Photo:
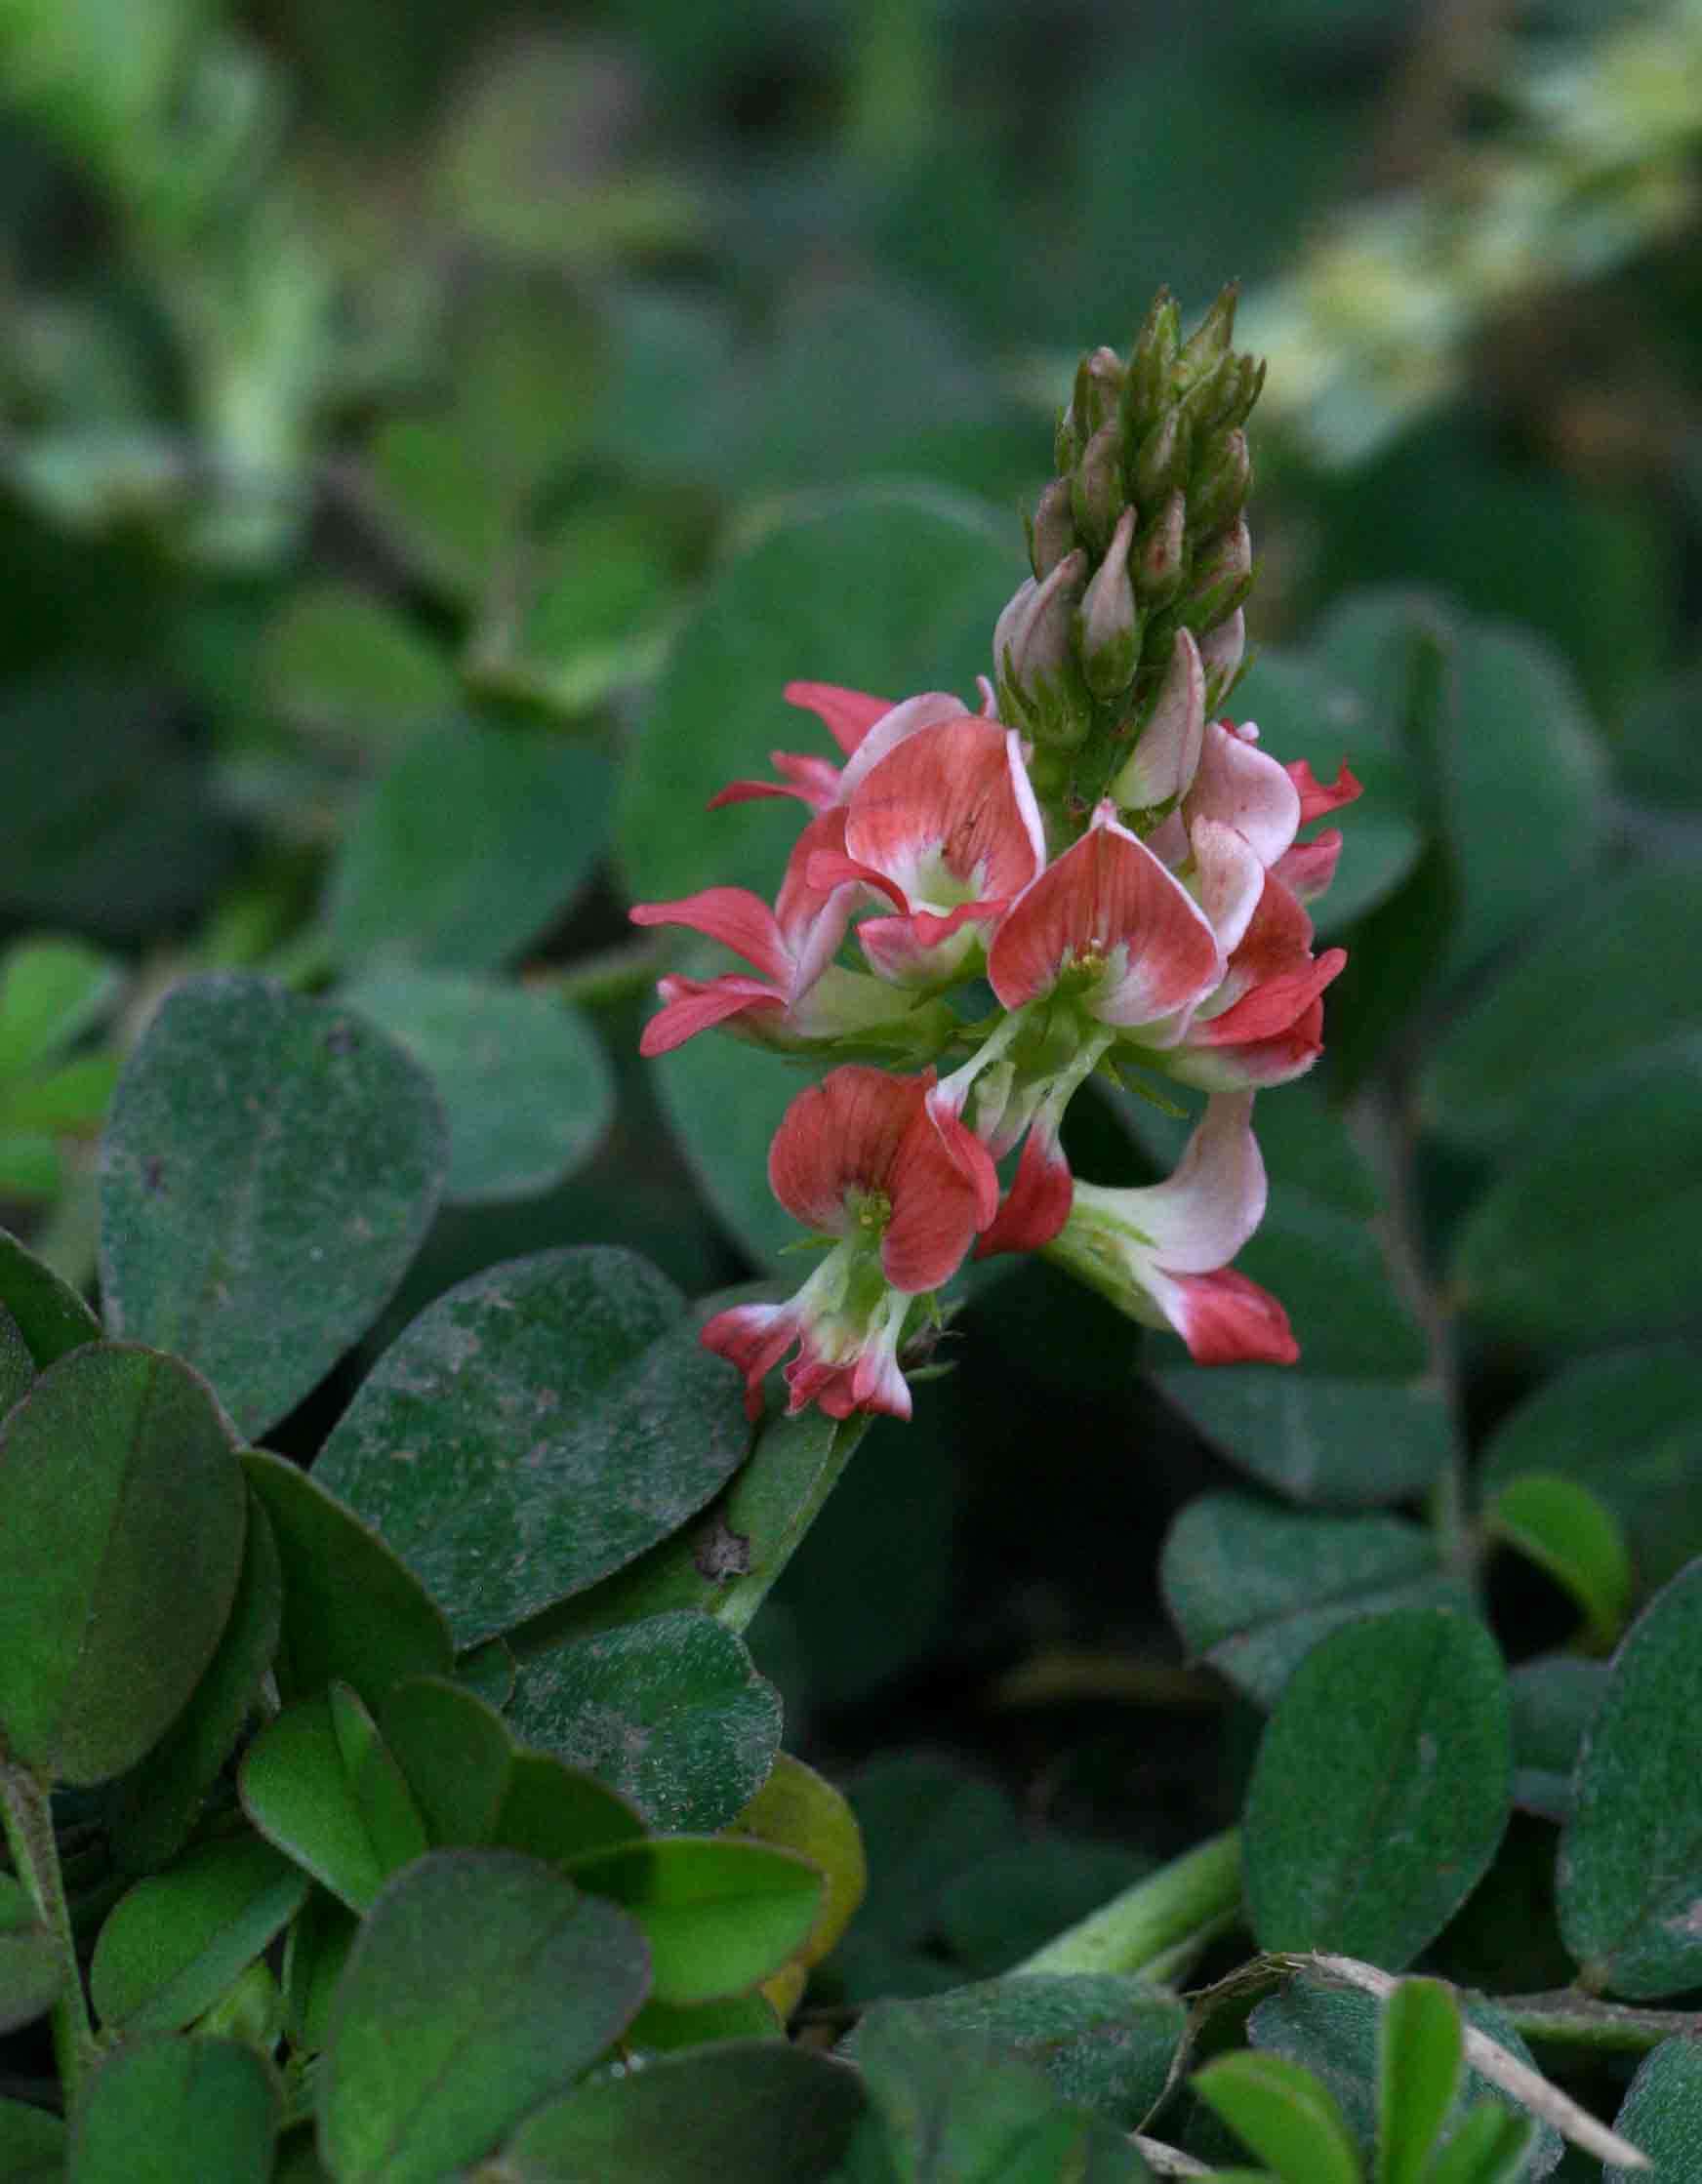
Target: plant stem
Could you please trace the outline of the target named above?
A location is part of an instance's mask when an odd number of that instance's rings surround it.
[[[1238,1830],[1218,1835],[1133,1885],[1014,1967],[1015,1974],[1156,1973],[1155,1966],[1175,1961],[1178,1950],[1232,1919],[1240,1902],[1240,1843]]]
[[[61,1966],[61,1987],[51,2013],[52,2034],[66,2111],[74,2105],[84,2070],[94,2051],[94,2037],[82,1982],[55,1838],[48,1785],[0,1744],[0,1817],[16,1873],[39,1920],[55,1939]]]
[[[1702,2012],[1643,2008],[1599,2001],[1573,1988],[1530,1995],[1495,1998],[1497,2006],[1526,2041],[1609,2052],[1644,2053],[1669,2038],[1702,2039]]]

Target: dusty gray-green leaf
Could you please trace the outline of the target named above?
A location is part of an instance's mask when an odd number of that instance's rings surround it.
[[[1431,1535],[1406,1519],[1390,1517],[1335,1517],[1295,1513],[1240,1495],[1224,1493],[1199,1496],[1182,1511],[1165,1542],[1159,1572],[1165,1603],[1191,1652],[1202,1656],[1260,1703],[1272,1704],[1299,1662],[1326,1635],[1346,1623],[1392,1609],[1452,1599],[1457,1592],[1439,1566]]]
[[[765,1779],[779,1745],[782,1713],[779,1695],[755,1671],[742,1639],[703,1614],[679,1610],[583,1638],[522,1663],[507,1719],[527,1740],[592,1773],[635,1803],[653,1827],[672,1833],[710,1831],[732,1820]]]
[[[134,1764],[156,1742],[187,1700],[214,1654],[231,1605],[242,1560],[246,1501],[228,1432],[204,1381],[180,1361],[140,1346],[101,1343],[72,1351],[43,1373],[0,1429],[0,1725],[14,1755],[66,1782],[101,1782]]]
[[[1438,1935],[1486,1870],[1504,1831],[1510,1807],[1511,1737],[1505,1671],[1492,1639],[1475,1617],[1433,1607],[1386,1613],[1336,1632],[1317,1645],[1293,1674],[1265,1731],[1248,1795],[1244,1823],[1244,1871],[1248,1908],[1256,1936],[1266,1950],[1334,1950],[1398,1969]]]
[[[141,1881],[119,1900],[101,1926],[90,1970],[90,1995],[104,2028],[125,2033],[178,2031],[209,2008],[299,1911],[307,1897],[308,1878],[281,1852],[258,1837],[245,1835],[200,1842],[168,1871]]]
[[[1233,1464],[1299,1503],[1351,1508],[1407,1499],[1424,1493],[1450,1459],[1456,1441],[1445,1402],[1431,1386],[1385,1380],[1335,1378],[1283,1367],[1246,1365],[1231,1373],[1186,1365],[1156,1375],[1160,1390]]]
[[[1702,1985],[1702,1775],[1696,1767],[1694,1726],[1702,1712],[1702,1560],[1670,1583],[1646,1608],[1621,1644],[1578,1759],[1571,1810],[1557,1863],[1557,1891],[1562,1937],[1593,1984],[1641,2001]]]
[[[187,981],[169,993],[122,1073],[103,1144],[101,1171],[101,1288],[110,1329],[168,1348],[204,1371],[244,1433],[256,1436],[293,1407],[372,1322],[402,1277],[434,1213],[446,1159],[444,1124],[430,1081],[396,1046],[358,1018],[248,974],[221,973]]]
[[[749,1438],[737,1375],[699,1345],[676,1288],[643,1259],[616,1248],[553,1249],[493,1268],[438,1297],[383,1356],[324,1447],[314,1474],[375,1525],[443,1605],[462,1646],[500,1632],[605,1576],[669,1534],[709,1500],[743,1459]]]
[[[374,787],[356,816],[330,879],[325,915],[330,946],[340,961],[351,966],[382,958],[470,974],[497,970],[537,939],[586,885],[603,846],[613,778],[602,754],[539,731],[462,723],[426,734],[410,744]]]
[[[182,2184],[186,2177],[219,2179],[221,2184],[269,2184],[281,2106],[277,2084],[265,2063],[248,2046],[221,2039],[163,2036],[125,2043],[104,2057],[87,2083],[70,2125],[67,2175],[76,2184]]]
[[[597,2178],[600,2184],[724,2184],[743,2177],[768,2184],[817,2184],[842,2156],[864,2104],[856,2074],[824,2056],[775,2041],[724,2042],[660,2058],[635,2074],[591,2082],[529,2119],[503,2149],[503,2163],[517,2184],[559,2184],[562,2178]]]
[[[319,2092],[321,2152],[344,2184],[429,2184],[490,2153],[521,2120],[569,2086],[632,2018],[645,1995],[650,1970],[643,1939],[626,1915],[531,1860],[499,1850],[434,1851],[397,1879],[371,1910],[339,1986]]]
[[[1573,1779],[1582,1743],[1606,1686],[1609,1672],[1605,1664],[1563,1654],[1523,1663],[1509,1676],[1515,1762],[1513,1796],[1517,1806],[1556,1822],[1564,1821],[1570,1809]]]
[[[1643,2058],[1614,2121],[1614,2129],[1653,2161],[1653,2171],[1635,2171],[1612,2163],[1603,2169],[1602,2184],[1638,2184],[1639,2179],[1651,2179],[1651,2184],[1681,2184],[1681,2180],[1702,2174],[1702,2047],[1694,2039],[1675,2038],[1663,2042]]]
[[[613,1084],[602,1047],[584,1017],[546,994],[445,973],[389,965],[371,969],[341,989],[340,999],[385,1031],[430,1074],[444,1106],[451,1144],[445,1197],[454,1204],[532,1196],[551,1188],[591,1156],[613,1118]]]

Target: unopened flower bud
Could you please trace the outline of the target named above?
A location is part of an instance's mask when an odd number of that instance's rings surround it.
[[[1169,803],[1186,793],[1199,765],[1206,713],[1206,679],[1199,651],[1191,633],[1185,628],[1176,630],[1171,658],[1153,711],[1141,729],[1136,746],[1111,787],[1111,795],[1124,809],[1149,810]]]
[[[1074,406],[1070,404],[1060,414],[1054,435],[1054,469],[1061,474],[1067,475],[1074,469],[1080,444]]]
[[[1245,646],[1244,615],[1239,607],[1210,630],[1199,644],[1199,656],[1205,675],[1205,707],[1213,714],[1228,697],[1239,672]]]
[[[1176,377],[1183,388],[1196,384],[1230,352],[1239,286],[1233,282],[1224,287],[1201,322],[1181,349]]]
[[[1078,425],[1089,439],[1105,425],[1118,417],[1126,370],[1113,348],[1103,345],[1082,358],[1078,366],[1074,388],[1072,407]]]
[[[1027,730],[1037,744],[1068,748],[1083,740],[1091,723],[1091,703],[1073,648],[1074,623],[1087,572],[1087,555],[1077,547],[1041,582],[1026,581],[1007,605],[995,627],[993,646],[1000,719]]]
[[[1223,357],[1188,394],[1185,404],[1195,424],[1196,441],[1243,424],[1263,384],[1264,365],[1250,357],[1231,355]]]
[[[1131,683],[1140,656],[1141,618],[1128,573],[1128,556],[1134,534],[1135,510],[1124,508],[1105,557],[1087,587],[1075,623],[1077,652],[1089,690],[1102,701],[1119,696]]]
[[[1172,405],[1157,421],[1141,444],[1131,466],[1131,484],[1135,501],[1142,506],[1158,506],[1168,495],[1186,483],[1192,448],[1192,428],[1186,411]]]
[[[1189,521],[1191,530],[1199,538],[1211,538],[1239,515],[1251,485],[1252,467],[1245,433],[1236,429],[1214,441],[1195,473],[1189,495]]]
[[[1126,499],[1122,468],[1122,446],[1120,428],[1114,420],[1096,431],[1082,452],[1072,482],[1071,507],[1075,529],[1095,551],[1105,550]]]
[[[1213,545],[1210,554],[1193,570],[1184,615],[1190,627],[1200,632],[1209,629],[1241,604],[1251,587],[1253,563],[1250,536],[1244,518]]]
[[[1180,489],[1171,494],[1155,525],[1140,544],[1133,573],[1134,589],[1143,605],[1149,609],[1166,604],[1180,589],[1186,571],[1186,500]]]
[[[1150,425],[1160,409],[1171,401],[1174,374],[1181,346],[1179,307],[1166,290],[1159,290],[1133,344],[1122,401],[1126,420],[1144,429]]]
[[[1035,580],[1043,580],[1074,548],[1076,542],[1071,507],[1072,494],[1070,480],[1060,477],[1053,480],[1040,496],[1029,525],[1029,538],[1031,560]]]

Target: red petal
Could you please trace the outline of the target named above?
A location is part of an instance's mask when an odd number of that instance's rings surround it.
[[[1340,830],[1331,829],[1320,833],[1309,842],[1295,844],[1271,869],[1303,904],[1322,895],[1333,881],[1339,861],[1344,839]]]
[[[1220,1016],[1202,1024],[1196,1021],[1191,1038],[1209,1046],[1237,1045],[1267,1039],[1287,1031],[1317,1001],[1319,994],[1346,965],[1346,950],[1336,948],[1300,967],[1261,981]]]
[[[700,1344],[733,1362],[746,1376],[746,1409],[753,1423],[762,1413],[762,1379],[779,1361],[800,1333],[797,1318],[790,1305],[747,1305],[726,1310],[708,1321],[700,1333]]]
[[[675,924],[697,930],[732,948],[764,974],[782,985],[790,984],[793,965],[773,910],[746,888],[714,887],[669,902],[634,905],[628,913],[632,922],[641,926]]]
[[[1001,1003],[1013,1009],[1053,989],[1067,965],[1085,953],[1107,957],[1107,976],[1083,1003],[1100,1022],[1127,1028],[1156,1021],[1194,1004],[1222,978],[1225,963],[1208,921],[1181,884],[1137,838],[1113,822],[1102,822],[1054,862],[1013,905],[1001,923],[989,954],[989,977]]]
[[[978,1244],[977,1257],[1037,1249],[1054,1238],[1066,1223],[1073,1203],[1074,1187],[1069,1164],[1055,1137],[1036,1126],[1029,1132],[1012,1185],[997,1215]]]
[[[892,702],[843,687],[809,681],[795,680],[786,684],[783,694],[787,703],[816,713],[845,755],[853,752],[873,724],[892,708]]]
[[[1285,769],[1300,794],[1300,826],[1305,825],[1358,798],[1362,793],[1362,787],[1344,760],[1340,766],[1334,785],[1325,785],[1317,782],[1308,761],[1301,759],[1289,763]]]
[[[768,1008],[783,1010],[786,998],[759,982],[737,973],[709,982],[700,982],[674,974],[659,982],[658,990],[665,1005],[645,1026],[640,1040],[640,1055],[649,1059],[669,1051],[701,1032],[745,1012]]]
[[[931,1079],[901,1078],[868,1066],[844,1065],[799,1094],[789,1107],[769,1150],[769,1181],[777,1198],[800,1223],[819,1232],[843,1234],[848,1226],[844,1200],[852,1188],[898,1196],[893,1176],[907,1133],[921,1109]]]
[[[1276,1297],[1243,1274],[1228,1268],[1214,1273],[1171,1277],[1177,1295],[1165,1301],[1195,1363],[1205,1364],[1255,1361],[1293,1365],[1301,1355],[1283,1307]]]

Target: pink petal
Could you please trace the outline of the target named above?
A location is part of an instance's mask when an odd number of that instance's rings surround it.
[[[1154,1261],[1168,1274],[1207,1274],[1228,1264],[1255,1231],[1264,1213],[1267,1195],[1265,1170],[1250,1124],[1251,1094],[1231,1094],[1211,1099],[1172,1176],[1163,1184],[1121,1194],[1130,1218],[1150,1240]]]
[[[699,1335],[702,1346],[729,1359],[746,1377],[746,1409],[753,1423],[762,1411],[762,1380],[797,1339],[800,1327],[793,1306],[752,1304],[728,1309],[708,1321]]]
[[[974,946],[977,934],[964,928],[976,926],[1001,911],[1004,904],[966,904],[943,918],[922,910],[910,915],[866,919],[857,927],[857,941],[871,966],[884,981],[901,986],[928,988],[956,978]]]
[[[1119,805],[1151,809],[1188,791],[1199,764],[1204,731],[1205,680],[1199,653],[1192,634],[1183,628],[1176,633],[1172,653],[1154,710],[1142,730],[1132,753],[1116,777],[1113,789]]]
[[[870,772],[902,744],[924,729],[969,715],[960,701],[952,693],[928,692],[904,701],[890,709],[869,732],[850,758],[841,777],[841,797],[847,801]]]
[[[977,1258],[1038,1249],[1059,1234],[1070,1214],[1074,1187],[1069,1164],[1054,1134],[1036,1125],[1029,1132],[1012,1185],[997,1215],[977,1245]]]
[[[824,895],[841,887],[865,886],[882,893],[902,912],[909,912],[909,900],[902,885],[877,869],[858,861],[841,850],[816,851],[808,860],[807,876],[810,887]]]
[[[1195,1022],[1190,1039],[1208,1046],[1235,1046],[1267,1039],[1285,1031],[1316,1003],[1319,994],[1346,965],[1346,950],[1333,949],[1302,966],[1266,979],[1253,986],[1235,1005],[1207,1023]]]
[[[1276,1297],[1243,1274],[1227,1268],[1212,1273],[1182,1276],[1167,1286],[1171,1293],[1159,1299],[1196,1362],[1203,1365],[1247,1361],[1294,1364],[1301,1355],[1283,1307]]]
[[[1244,834],[1217,820],[1199,819],[1193,828],[1192,844],[1195,864],[1200,904],[1227,957],[1239,946],[1258,907],[1266,884],[1265,869]]]
[[[709,888],[687,897],[669,902],[633,905],[628,913],[631,922],[641,926],[674,924],[697,930],[727,945],[778,984],[790,984],[793,964],[773,910],[750,890],[725,886]]]
[[[1322,1049],[1323,1003],[1319,998],[1283,1031],[1273,1037],[1237,1045],[1181,1048],[1166,1058],[1167,1072],[1184,1082],[1214,1093],[1257,1090],[1290,1081],[1310,1071]]]
[[[981,717],[965,714],[909,737],[868,773],[849,798],[845,846],[850,857],[899,879],[913,898],[919,891],[912,878],[918,868],[939,864],[960,884],[973,886],[978,896],[1012,896],[1029,883],[1043,864],[1043,829],[1015,735]]]
[[[710,799],[707,808],[712,810],[731,803],[758,798],[796,796],[818,811],[825,810],[839,800],[840,771],[830,761],[819,757],[776,750],[770,753],[771,762],[784,778],[780,783],[741,779],[730,784]]]
[[[674,974],[660,980],[658,990],[665,1005],[645,1026],[640,1038],[640,1055],[649,1059],[669,1051],[703,1031],[751,1010],[785,1009],[785,996],[745,974],[732,974],[710,982],[700,982]]]
[[[1284,768],[1220,721],[1206,725],[1198,771],[1182,806],[1191,829],[1198,819],[1210,818],[1236,828],[1248,839],[1264,866],[1270,867],[1291,844],[1301,820],[1300,792]]]
[[[1333,786],[1318,783],[1308,761],[1301,759],[1289,763],[1286,769],[1300,795],[1300,825],[1305,825],[1358,798],[1362,793],[1362,786],[1343,760]]]
[[[785,686],[783,695],[787,703],[816,713],[846,756],[854,752],[871,726],[893,709],[892,702],[846,688],[811,681],[793,680]]]
[[[1223,977],[1224,959],[1206,917],[1187,891],[1134,835],[1104,815],[1104,806],[1089,831],[1053,863],[1014,904],[1001,922],[989,955],[989,977],[1001,1003],[1014,1009],[1052,990],[1068,966],[1085,955],[1106,960],[1106,975],[1082,997],[1086,1011],[1105,1024],[1126,1029],[1159,1020],[1197,1003]]]
[[[809,821],[794,845],[776,904],[776,927],[791,958],[788,997],[795,1001],[815,985],[839,948],[857,899],[857,890],[836,878],[818,886],[809,870],[818,853],[843,853],[844,816],[842,808],[831,808]]]
[[[1322,895],[1333,882],[1345,837],[1339,829],[1327,829],[1308,842],[1294,844],[1271,869],[1303,904]]]
[[[881,1069],[846,1064],[798,1094],[789,1106],[770,1148],[768,1171],[774,1194],[792,1216],[816,1232],[844,1234],[851,1224],[844,1202],[849,1192],[883,1193],[896,1202],[895,1167],[908,1132],[921,1110],[930,1080],[893,1077]]]

